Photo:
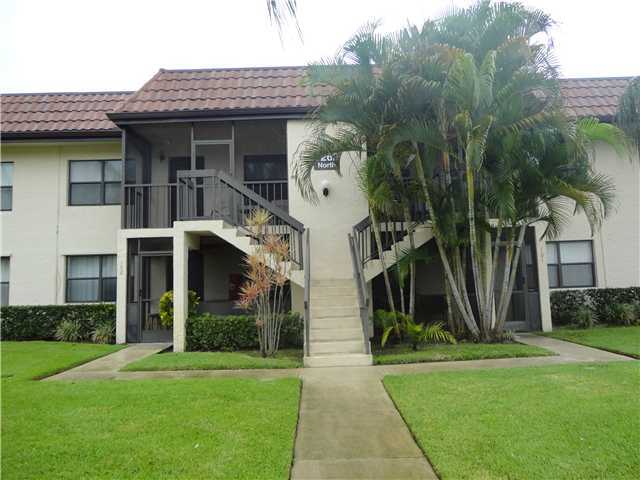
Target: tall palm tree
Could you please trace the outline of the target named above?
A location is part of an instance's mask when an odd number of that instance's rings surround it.
[[[626,132],[630,139],[634,141],[637,149],[640,151],[640,75],[631,79],[619,101],[616,119],[617,124]]]

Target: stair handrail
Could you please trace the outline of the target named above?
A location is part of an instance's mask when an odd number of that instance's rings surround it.
[[[215,189],[220,184],[238,194],[243,199],[251,202],[270,213],[273,218],[278,220],[283,225],[290,228],[296,232],[296,246],[291,245],[294,252],[300,252],[296,255],[292,255],[292,262],[304,269],[304,262],[302,252],[302,238],[304,231],[304,225],[276,205],[265,199],[225,172],[220,170],[208,169],[204,170],[177,170],[178,198],[178,220],[188,220],[192,219],[190,215],[184,215],[183,194],[185,188],[194,192],[205,187]],[[243,220],[231,215],[225,215],[223,211],[217,210],[220,205],[214,204],[214,210],[220,217],[236,227],[245,227]],[[186,197],[188,207],[197,206],[197,194]],[[205,179],[211,179],[213,184],[205,184]],[[203,179],[201,184],[194,180],[199,178]],[[202,215],[196,218],[204,218],[213,216]],[[293,235],[290,241],[294,241]],[[191,204],[192,200],[196,203]]]
[[[310,229],[306,227],[304,236],[303,262],[304,266],[304,313],[303,317],[304,323],[304,355],[309,357],[310,351],[310,293],[311,285],[310,238]]]
[[[356,281],[358,294],[358,300],[362,330],[363,334],[364,348],[366,354],[371,354],[370,334],[369,323],[369,299],[367,293],[367,288],[364,276],[363,267],[359,257],[354,238],[351,233],[347,233],[348,241],[350,249],[353,267],[354,277]]]

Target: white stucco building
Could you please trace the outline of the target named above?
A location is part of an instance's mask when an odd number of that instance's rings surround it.
[[[306,114],[322,101],[322,92],[310,93],[301,83],[304,67],[241,69],[161,70],[137,92],[24,94],[2,95],[2,210],[0,214],[2,303],[12,305],[59,304],[78,302],[117,302],[117,342],[172,341],[176,351],[185,349],[186,288],[197,290],[203,311],[233,314],[242,276],[242,257],[256,245],[241,222],[248,210],[257,206],[271,211],[271,228],[288,238],[292,249],[291,308],[305,314],[310,326],[307,364],[369,364],[368,332],[361,300],[367,294],[373,308],[380,297],[380,268],[367,238],[367,204],[354,182],[356,157],[342,156],[340,176],[333,170],[315,170],[312,179],[317,191],[328,190],[315,206],[303,199],[291,178],[298,148],[310,134]],[[640,286],[640,161],[620,158],[603,146],[593,155],[596,169],[612,177],[618,190],[617,210],[594,235],[583,218],[577,217],[557,241],[544,243],[532,228],[522,262],[523,279],[514,296],[511,328],[534,330],[550,330],[549,288],[620,287]],[[593,115],[610,122],[626,79],[579,79],[562,81],[568,108],[576,115]],[[435,262],[418,270],[418,309],[438,314],[443,295],[441,267]],[[175,290],[175,321],[171,332],[158,323],[158,301],[163,292]],[[416,232],[418,244],[430,249],[432,235],[427,223]],[[353,276],[357,260],[362,265],[363,289]],[[348,235],[354,235],[355,262]]]

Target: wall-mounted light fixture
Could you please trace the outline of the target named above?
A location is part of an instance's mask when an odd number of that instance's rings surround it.
[[[328,197],[329,193],[329,184],[328,180],[323,180],[321,184],[322,188],[322,193],[324,197]]]

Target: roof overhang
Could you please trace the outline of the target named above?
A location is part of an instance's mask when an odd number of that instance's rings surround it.
[[[168,123],[233,120],[262,119],[295,118],[303,118],[315,109],[315,107],[291,107],[289,108],[259,109],[239,109],[183,111],[139,112],[117,112],[107,113],[107,117],[112,121],[118,125],[136,124],[143,123]]]
[[[83,130],[81,131],[52,131],[30,132],[1,132],[1,138],[2,142],[17,142],[37,140],[49,141],[70,140],[74,140],[89,141],[96,140],[121,139],[121,130]]]

